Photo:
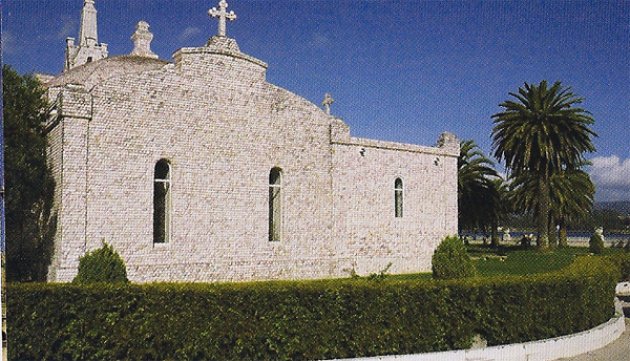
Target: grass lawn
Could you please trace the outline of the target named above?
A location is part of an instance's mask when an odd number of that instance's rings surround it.
[[[589,254],[589,249],[584,247],[570,247],[545,251],[539,251],[534,248],[525,250],[517,246],[504,246],[494,249],[489,246],[477,245],[467,245],[468,254],[473,258],[475,265],[481,276],[514,275],[524,275],[549,272],[561,269],[569,265],[577,256]],[[424,279],[428,280],[432,278],[431,272],[414,274],[390,275],[388,279],[398,280],[415,279]],[[604,255],[608,255],[623,252],[623,250],[608,248],[604,250]]]

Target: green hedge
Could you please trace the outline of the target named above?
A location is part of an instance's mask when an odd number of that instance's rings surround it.
[[[9,358],[15,360],[276,360],[322,359],[425,352],[469,347],[474,334],[480,334],[492,344],[526,341],[577,332],[605,322],[613,315],[614,286],[618,275],[611,262],[594,256],[579,259],[566,269],[550,274],[526,277],[484,278],[443,281],[394,281],[342,280],[224,284],[156,284],[140,285],[12,284],[7,287],[8,312]]]

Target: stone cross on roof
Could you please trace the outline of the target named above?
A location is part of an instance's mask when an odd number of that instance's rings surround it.
[[[227,12],[226,10],[228,6],[227,2],[224,0],[219,1],[219,8],[218,10],[214,7],[208,11],[209,16],[219,18],[218,33],[219,36],[226,36],[226,20],[233,21],[237,19],[236,15],[233,11]]]
[[[334,103],[334,99],[332,97],[330,93],[325,93],[325,96],[323,102],[322,100],[322,105],[323,105],[327,114],[329,115],[331,114],[330,110],[330,106]]]

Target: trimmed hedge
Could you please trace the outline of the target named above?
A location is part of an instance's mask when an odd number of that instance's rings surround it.
[[[582,257],[564,270],[548,274],[523,277],[478,278],[444,281],[397,281],[341,280],[223,284],[158,284],[136,285],[104,284],[81,285],[71,284],[10,284],[7,288],[8,311],[9,359],[14,360],[278,360],[323,359],[425,352],[469,347],[475,334],[481,334],[491,345],[541,339],[584,330],[605,322],[613,315],[614,287],[619,273],[610,261],[594,257]]]

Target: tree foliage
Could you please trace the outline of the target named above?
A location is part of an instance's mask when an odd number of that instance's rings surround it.
[[[550,195],[551,179],[553,175],[569,170],[578,169],[580,165],[585,163],[584,153],[596,150],[590,138],[597,136],[589,127],[595,122],[588,112],[578,106],[584,100],[572,93],[570,87],[563,87],[560,82],[555,82],[550,88],[544,80],[538,85],[525,83],[516,93],[508,93],[516,100],[506,100],[499,105],[505,110],[492,116],[494,124],[492,134],[494,155],[500,161],[504,161],[511,174],[516,177],[527,177],[529,181],[534,182],[536,192],[533,196],[538,198],[535,202],[538,233],[538,246],[542,248],[548,247],[549,222],[551,199]]]
[[[550,204],[548,223],[550,235],[558,237],[560,247],[567,245],[567,232],[568,224],[574,224],[587,221],[591,218],[595,188],[588,174],[580,169],[571,169],[551,175],[548,188]],[[541,198],[537,196],[538,188],[538,179],[531,174],[525,173],[511,178],[510,189],[510,200],[516,209],[521,209],[522,213],[537,214],[540,208],[539,202]],[[559,234],[555,235],[556,225],[559,229]]]
[[[577,222],[587,220],[591,215],[594,201],[595,187],[587,173],[580,169],[571,169],[552,176],[550,189],[552,190],[550,195],[552,202],[551,213],[551,217],[559,227],[559,245],[564,247],[568,245],[567,240],[567,227],[570,222]]]
[[[46,140],[43,129],[46,119],[47,103],[43,96],[45,92],[38,81],[31,76],[22,76],[6,65],[2,69],[3,83],[5,158],[6,200],[6,238],[7,280],[22,281],[44,280],[52,251],[52,240],[56,221],[55,216],[50,214],[54,183],[46,164]]]
[[[489,212],[493,207],[492,178],[498,176],[493,167],[493,162],[484,155],[473,140],[465,140],[460,143],[460,155],[458,159],[458,200],[459,222],[460,229],[485,229],[490,226],[491,221],[488,216]]]

